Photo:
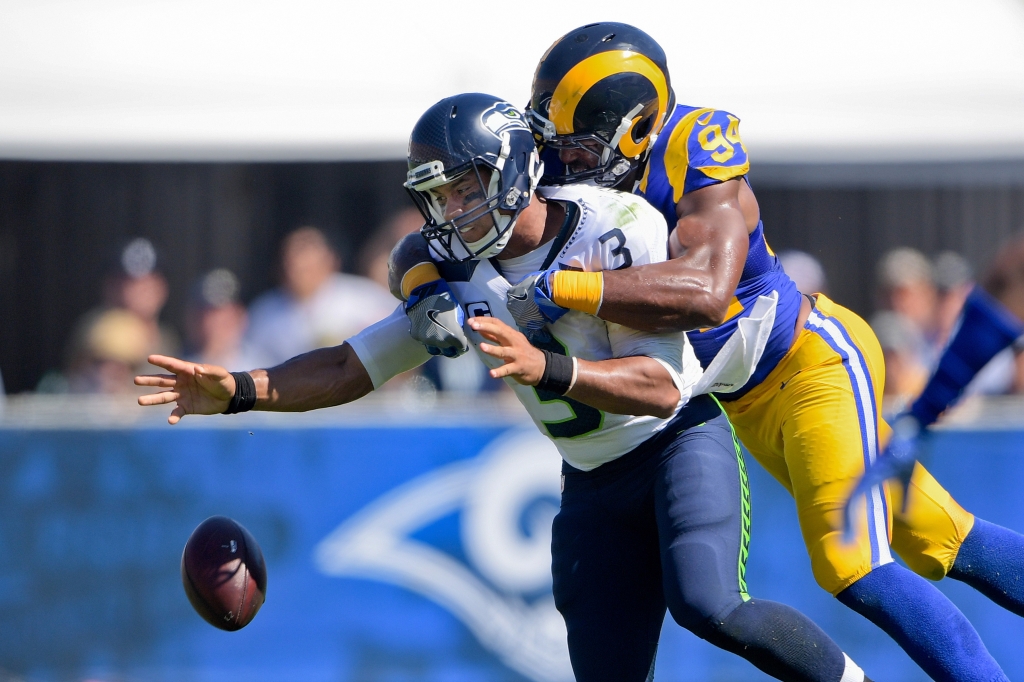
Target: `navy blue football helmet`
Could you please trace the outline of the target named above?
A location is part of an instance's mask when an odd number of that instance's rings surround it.
[[[426,220],[422,233],[434,251],[444,259],[455,262],[489,258],[500,252],[507,244],[519,215],[528,205],[541,176],[542,168],[534,137],[521,112],[508,102],[489,94],[469,93],[443,99],[425,112],[414,127],[409,142],[407,179],[405,186]],[[476,207],[446,222],[444,209],[431,190],[468,174],[473,172],[486,199]],[[489,213],[495,225],[483,238],[469,243],[463,237],[463,231]]]

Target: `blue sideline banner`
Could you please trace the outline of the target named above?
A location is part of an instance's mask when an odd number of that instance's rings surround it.
[[[138,428],[119,430],[0,429],[0,680],[173,681],[182,680],[444,682],[488,680],[570,682],[564,626],[550,599],[550,523],[558,505],[560,461],[553,447],[533,429],[484,424],[476,427]],[[876,679],[915,681],[927,679],[888,638],[814,585],[790,498],[748,455],[753,501],[753,535],[747,577],[752,595],[788,602],[812,616]],[[216,513],[231,516],[247,527],[261,544],[268,566],[267,603],[250,626],[234,634],[213,629],[192,612],[180,584],[179,563],[184,542],[197,523]],[[1024,529],[1022,432],[946,432],[936,437],[929,465],[966,508],[993,522]],[[667,619],[655,679],[666,682],[767,679],[742,660],[718,651]],[[970,618],[1011,679],[1024,678],[1024,620],[1007,613],[967,587],[948,580],[939,585]]]

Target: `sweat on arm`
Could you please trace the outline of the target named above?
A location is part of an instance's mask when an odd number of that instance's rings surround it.
[[[669,239],[671,260],[603,272],[601,302],[597,315],[605,320],[649,332],[685,331],[703,327],[716,327],[724,321],[746,261],[749,239],[749,229],[744,207],[749,189],[743,179],[736,179],[702,188],[681,198],[677,207],[678,221]],[[592,303],[592,285],[575,298],[564,296],[555,300],[559,305],[587,312]],[[569,280],[583,273],[565,272],[555,273],[555,290],[574,291],[582,288],[570,285]]]

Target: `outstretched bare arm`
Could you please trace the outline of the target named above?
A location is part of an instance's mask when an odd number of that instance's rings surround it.
[[[371,379],[351,346],[346,343],[340,346],[320,349],[301,355],[270,369],[250,370],[257,389],[256,410],[295,412],[334,406],[355,400],[374,390]],[[135,385],[155,387],[162,390],[138,398],[139,405],[150,406],[177,403],[167,422],[174,424],[187,414],[223,414],[235,391],[235,380],[228,370],[218,366],[193,363],[171,357],[155,355],[149,358],[150,363],[167,370],[171,374],[145,375],[135,377]]]
[[[254,409],[267,411],[298,412],[334,406],[354,401],[371,392],[374,388],[370,377],[352,347],[347,343],[338,346],[315,350],[298,356],[270,369],[251,371],[257,390],[257,402]]]

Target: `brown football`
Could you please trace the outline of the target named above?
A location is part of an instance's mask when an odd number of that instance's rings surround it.
[[[250,623],[264,602],[266,591],[266,569],[262,553],[254,538],[242,525],[227,517],[215,516],[204,520],[193,532],[186,543],[181,560],[181,575],[185,591],[193,607],[207,622],[223,630],[235,631]]]

